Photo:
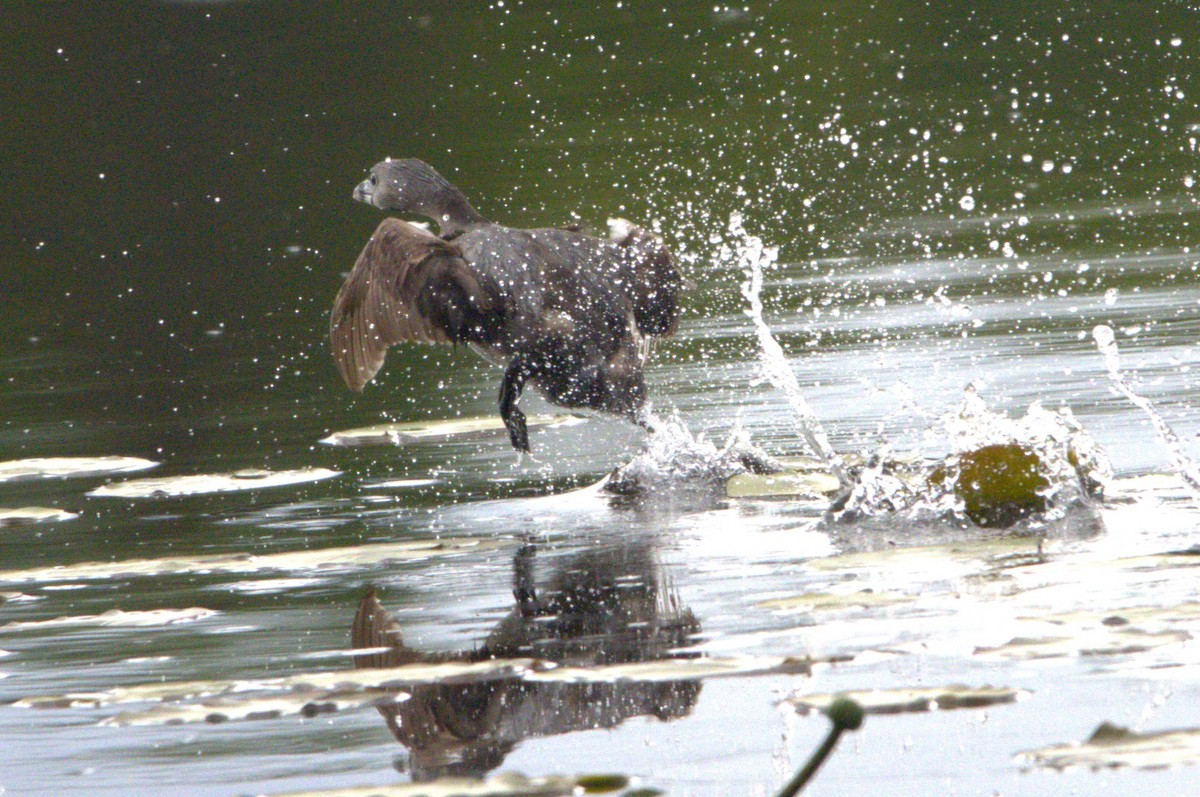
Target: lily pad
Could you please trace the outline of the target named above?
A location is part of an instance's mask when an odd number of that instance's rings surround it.
[[[1050,485],[1042,471],[1043,465],[1037,454],[1022,445],[1010,443],[985,446],[959,455],[955,491],[965,504],[965,512],[974,522],[983,527],[1008,527],[1019,519],[1035,512],[1044,511],[1047,505],[1043,493]]]
[[[807,564],[815,570],[839,572],[861,571],[888,574],[904,573],[905,581],[912,581],[916,573],[929,574],[955,573],[959,576],[978,571],[989,571],[1018,557],[1035,556],[1039,553],[1039,541],[1013,536],[997,536],[983,539],[972,539],[940,544],[882,548],[875,550],[842,554],[810,560]]]
[[[1041,615],[1034,617],[1018,619],[1030,619],[1062,625],[1075,624],[1094,625],[1102,625],[1111,627],[1124,626],[1136,623],[1154,622],[1159,623],[1190,622],[1200,620],[1200,603],[1189,602],[1170,606],[1136,606],[1100,612],[1094,611],[1079,611]]]
[[[726,494],[732,498],[803,497],[824,498],[837,492],[840,486],[836,477],[829,473],[820,471],[786,470],[780,473],[764,475],[744,473],[733,476],[726,483]]]
[[[15,702],[16,706],[46,708],[100,706],[139,702],[170,702],[223,698],[229,711],[238,700],[258,701],[271,694],[323,695],[345,701],[351,696],[384,689],[395,690],[440,683],[479,683],[501,679],[521,679],[532,682],[571,683],[609,683],[622,680],[658,682],[755,675],[808,674],[815,659],[786,657],[717,658],[675,659],[590,667],[563,667],[537,659],[498,659],[479,662],[452,662],[411,664],[398,667],[310,672],[268,679],[182,682],[158,682],[96,691],[25,697]]]
[[[342,670],[300,673],[291,676],[248,680],[160,682],[116,687],[97,691],[26,697],[16,701],[16,706],[44,708],[100,706],[142,702],[174,703],[181,701],[215,699],[258,701],[269,695],[300,694],[306,696],[325,693],[345,696],[384,689],[399,689],[453,679],[484,681],[519,675],[535,663],[532,659],[496,660],[477,663],[451,663],[417,664],[394,668],[359,670]]]
[[[397,561],[415,561],[502,546],[505,542],[443,538],[438,540],[414,541],[286,552],[257,556],[245,554],[229,554],[157,559],[129,560],[114,562],[86,562],[69,565],[4,572],[0,572],[0,583],[59,582],[188,573],[252,573],[274,571],[290,572],[359,567]]]
[[[61,478],[90,476],[137,471],[155,467],[160,463],[140,458],[119,456],[100,456],[96,457],[60,457],[30,458],[0,462],[0,482],[21,479],[57,477]]]
[[[456,440],[468,440],[497,435],[507,432],[502,419],[497,416],[487,416],[444,420],[418,421],[380,424],[336,432],[320,440],[323,444],[341,446],[384,445],[399,445]],[[529,416],[526,421],[527,426],[551,428],[582,423],[585,419],[572,415]]]
[[[1016,637],[999,646],[976,648],[975,654],[979,656],[1026,660],[1066,657],[1096,657],[1125,655],[1143,652],[1166,646],[1181,644],[1192,639],[1192,635],[1184,631],[1171,631],[1148,632],[1135,628],[1117,627],[1095,629],[1085,629],[1075,635],[1036,637]]]
[[[434,478],[416,478],[412,479],[399,479],[382,481],[363,485],[365,489],[406,489],[430,486],[439,483],[439,480]]]
[[[321,468],[303,468],[288,471],[245,470],[221,474],[208,474],[131,480],[103,485],[89,492],[89,496],[128,498],[156,498],[234,492],[307,483],[340,476],[340,471]]]
[[[277,719],[286,716],[311,717],[359,707],[384,705],[407,699],[407,695],[381,690],[361,690],[353,692],[319,692],[310,690],[301,692],[261,697],[219,697],[188,704],[161,704],[145,710],[123,712],[104,719],[98,724],[110,726],[147,726],[201,723],[217,724],[229,721]]]
[[[9,603],[17,603],[38,601],[44,599],[44,596],[35,596],[15,591],[0,591],[0,604]]]
[[[77,518],[78,514],[59,509],[34,506],[15,508],[0,508],[0,527],[24,525],[28,525],[45,522],[59,522]]]
[[[915,596],[892,591],[877,591],[865,589],[850,592],[836,593],[825,592],[819,593],[808,593],[792,597],[769,599],[757,603],[759,607],[782,612],[806,612],[839,611],[856,608],[866,608],[887,606],[914,601]]]
[[[578,778],[566,776],[554,776],[542,778],[530,778],[514,773],[502,773],[486,780],[458,778],[443,778],[432,782],[381,786],[353,787],[329,790],[298,792],[279,794],[274,797],[555,797],[587,793],[585,784]]]
[[[586,667],[545,666],[545,662],[539,662],[539,666],[525,675],[526,681],[568,683],[591,682],[601,683],[627,679],[646,682],[706,679],[720,677],[775,674],[811,674],[812,665],[819,660],[804,657],[712,657],[710,658],[672,659]]]
[[[1081,744],[1061,744],[1020,753],[1019,758],[1037,766],[1061,770],[1077,767],[1088,767],[1092,769],[1129,767],[1141,769],[1159,769],[1177,765],[1200,763],[1200,728],[1193,728],[1140,733],[1106,722],[1101,724],[1087,741]]]
[[[10,622],[0,627],[0,633],[13,631],[76,626],[121,627],[149,627],[175,625],[199,621],[218,615],[217,611],[200,607],[193,607],[184,609],[161,609],[138,611],[126,611],[115,609],[96,615],[63,616],[47,620]]]
[[[943,687],[857,691],[834,694],[814,694],[791,698],[786,701],[803,714],[825,712],[838,698],[849,698],[856,702],[869,714],[893,714],[982,707],[1012,703],[1027,696],[1029,692],[1019,689],[1000,687],[972,687],[961,685],[950,685]]]

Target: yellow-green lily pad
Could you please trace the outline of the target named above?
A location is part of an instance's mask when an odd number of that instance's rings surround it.
[[[288,716],[312,717],[348,709],[393,703],[409,696],[391,691],[367,689],[350,692],[322,692],[309,690],[286,694],[251,697],[215,697],[196,703],[172,704],[160,704],[144,710],[122,712],[101,721],[99,725],[116,726],[148,726],[205,723],[213,724],[239,720],[257,720],[276,719]]]
[[[29,602],[43,600],[45,596],[35,596],[15,591],[0,591],[0,604],[9,603],[14,603]]]
[[[159,463],[141,458],[118,456],[100,456],[96,457],[56,457],[30,458],[0,462],[0,482],[26,478],[80,477],[129,472],[156,467]]]
[[[978,708],[1014,702],[1027,696],[1029,692],[1019,689],[1005,687],[950,685],[943,687],[856,691],[833,694],[813,694],[791,698],[786,701],[803,714],[827,711],[834,701],[840,698],[848,698],[856,702],[869,714],[894,714],[970,708]]]
[[[220,613],[215,610],[199,607],[193,607],[184,609],[162,609],[135,611],[112,610],[96,615],[61,616],[53,619],[30,621],[16,621],[0,626],[0,633],[23,630],[35,630],[49,628],[83,626],[106,627],[151,627],[183,624],[208,619]]]
[[[1081,744],[1060,744],[1020,753],[1019,758],[1033,765],[1060,770],[1078,767],[1087,767],[1094,769],[1128,767],[1140,769],[1159,769],[1177,765],[1200,763],[1200,728],[1192,728],[1142,733],[1135,732],[1113,724],[1105,722],[1098,727],[1087,741]]]
[[[484,780],[461,778],[445,778],[423,783],[397,784],[382,786],[350,787],[339,789],[284,793],[274,797],[564,797],[586,792],[579,778],[567,776],[553,776],[541,778],[528,778],[516,773],[506,772]]]
[[[1200,603],[1189,602],[1170,606],[1136,606],[1099,612],[1095,611],[1079,611],[1039,615],[1035,617],[1023,617],[1017,619],[1029,619],[1061,625],[1073,624],[1100,625],[1115,627],[1147,622],[1167,623],[1200,621]]]
[[[0,527],[10,526],[25,525],[47,522],[59,522],[77,518],[79,514],[59,509],[34,506],[14,508],[0,508]]]
[[[497,659],[478,662],[448,662],[409,664],[397,667],[311,672],[265,679],[220,681],[158,682],[93,691],[24,697],[16,702],[16,706],[47,708],[100,706],[138,702],[169,702],[223,698],[229,711],[238,700],[258,700],[269,694],[336,695],[342,697],[379,689],[406,689],[429,684],[480,682],[505,678],[547,683],[610,683],[616,681],[660,682],[757,675],[809,674],[814,659],[786,657],[737,657],[719,658],[674,659],[588,667],[568,667],[533,659]]]
[[[942,544],[883,548],[876,550],[842,554],[810,560],[807,565],[818,571],[879,571],[886,574],[903,573],[910,571],[967,573],[973,571],[990,570],[1003,563],[1012,561],[1015,557],[1038,556],[1040,542],[1028,538],[1012,536],[997,536],[983,539],[965,540]],[[912,576],[904,576],[908,581]]]
[[[294,572],[365,566],[394,561],[414,561],[503,546],[508,543],[501,541],[444,538],[439,540],[412,541],[286,552],[260,555],[238,554],[220,554],[158,559],[142,559],[111,562],[86,562],[68,565],[0,572],[0,583],[41,583],[108,579],[122,577],[141,577],[188,573],[251,573],[275,571]]]
[[[1119,627],[1105,628],[1085,629],[1074,635],[1035,637],[1016,637],[999,646],[975,648],[975,654],[979,656],[1026,660],[1067,657],[1098,657],[1134,654],[1167,646],[1181,644],[1192,639],[1191,633],[1171,630],[1151,632],[1133,628]]]
[[[726,483],[726,493],[730,498],[800,497],[825,498],[839,490],[840,486],[836,477],[829,473],[818,471],[802,471],[786,470],[780,473],[764,475],[744,473],[733,476]]]
[[[273,471],[256,469],[217,474],[204,474],[131,480],[103,485],[89,492],[89,496],[128,498],[159,498],[234,492],[300,484],[332,478],[340,475],[339,471],[322,468],[303,468],[284,471]]]
[[[913,601],[917,597],[898,592],[861,589],[852,592],[830,593],[807,593],[792,597],[768,599],[757,603],[759,607],[782,612],[806,612],[837,611],[856,608],[869,608],[894,605]]]
[[[1050,483],[1042,472],[1043,466],[1038,455],[1024,446],[1013,443],[986,446],[958,455],[958,476],[954,490],[964,502],[966,515],[982,527],[996,526],[1007,527],[1021,517],[1046,510],[1046,501],[1042,494]]]
[[[444,420],[417,421],[379,424],[336,432],[320,440],[323,444],[339,446],[382,445],[401,445],[418,443],[473,439],[501,434],[506,431],[503,421],[498,415]],[[529,428],[539,427],[550,428],[581,423],[585,420],[578,416],[561,414],[528,417],[525,422]]]

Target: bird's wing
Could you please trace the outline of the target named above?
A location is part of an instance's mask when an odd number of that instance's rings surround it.
[[[348,387],[360,391],[382,366],[387,348],[403,341],[452,343],[477,341],[495,306],[494,298],[454,246],[400,219],[387,218],[378,226],[335,299],[330,321],[330,334],[335,361]]]
[[[623,219],[609,219],[610,240],[623,251],[624,259],[621,269],[621,277],[632,305],[638,330],[644,335],[667,336],[673,334],[679,322],[680,312],[679,302],[685,283],[675,264],[674,258],[661,240],[645,229],[638,227]]]

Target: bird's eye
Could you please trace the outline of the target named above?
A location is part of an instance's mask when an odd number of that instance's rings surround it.
[[[370,178],[370,182],[373,186],[378,184],[378,179],[377,175],[373,174],[372,174]]]

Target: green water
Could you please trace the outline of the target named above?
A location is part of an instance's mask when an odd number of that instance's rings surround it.
[[[349,196],[372,163],[388,155],[425,158],[458,185],[484,215],[515,227],[581,222],[601,230],[611,214],[656,226],[693,282],[679,335],[659,346],[647,373],[656,409],[721,445],[736,427],[777,455],[801,450],[787,400],[760,378],[754,333],[744,315],[731,214],[780,254],[763,293],[767,319],[839,451],[946,453],[937,425],[973,381],[991,406],[1019,414],[1033,401],[1070,408],[1124,477],[1169,470],[1169,456],[1142,413],[1111,391],[1090,331],[1099,322],[1115,327],[1125,367],[1195,458],[1200,337],[1200,107],[1200,13],[1180,3],[845,3],[657,4],[302,2],[75,2],[8,0],[0,13],[0,459],[117,454],[160,461],[154,476],[325,466],[343,474],[324,482],[236,494],[136,501],[86,496],[104,477],[0,482],[0,507],[49,506],[80,514],[76,520],[0,529],[4,572],[83,562],[279,554],[443,537],[487,543],[447,558],[233,573],[192,568],[165,575],[23,581],[0,585],[39,599],[0,605],[0,699],[168,680],[233,679],[349,665],[304,655],[343,648],[364,585],[374,582],[417,648],[456,652],[476,647],[511,610],[515,552],[534,538],[542,584],[581,568],[669,583],[698,621],[694,648],[709,655],[859,654],[929,640],[944,642],[813,676],[710,681],[677,719],[630,718],[611,729],[532,734],[507,753],[502,767],[530,774],[624,771],[675,794],[771,794],[825,728],[774,705],[793,692],[964,681],[1031,688],[1033,699],[980,713],[874,719],[829,762],[812,793],[1185,793],[1196,771],[1021,772],[1017,751],[1086,737],[1104,719],[1151,729],[1194,724],[1195,654],[1171,649],[1154,670],[1135,653],[1040,662],[978,659],[993,593],[965,590],[979,600],[830,618],[770,613],[760,601],[837,586],[815,563],[838,551],[838,539],[817,527],[820,505],[674,497],[634,509],[594,499],[529,500],[592,482],[638,453],[644,433],[612,418],[532,434],[536,460],[519,461],[501,437],[404,447],[336,448],[317,442],[333,431],[388,421],[493,415],[500,373],[467,351],[414,347],[392,350],[382,375],[359,397],[341,386],[325,340],[329,304],[380,215]],[[407,782],[392,760],[406,755],[370,708],[319,719],[120,729],[96,726],[104,711],[19,709],[0,705],[0,787],[14,794],[247,794]],[[1103,508],[1108,533],[1063,554],[1112,558],[1192,546],[1200,518],[1179,486],[1132,488],[1134,503]],[[1195,574],[1180,568],[1156,581],[1069,577],[1058,600],[1069,606],[1173,605],[1195,596]],[[7,622],[197,605],[222,614],[193,624],[143,628],[78,626],[2,631]],[[943,596],[976,581],[916,570],[908,588]],[[530,395],[530,414],[553,409]]]

